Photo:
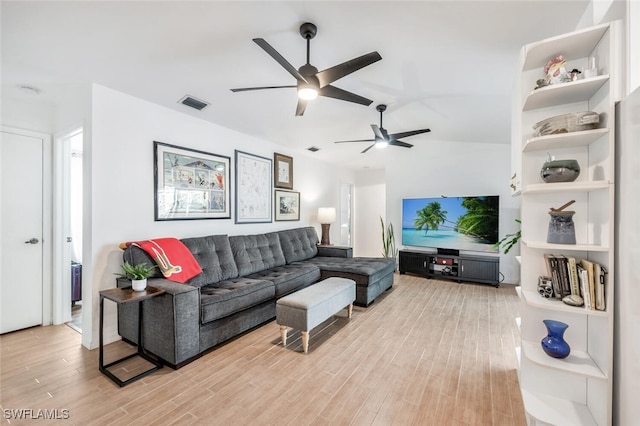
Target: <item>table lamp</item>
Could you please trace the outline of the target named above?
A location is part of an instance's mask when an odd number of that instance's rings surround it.
[[[321,224],[322,231],[322,235],[320,245],[330,245],[330,234],[329,232],[331,223],[335,222],[336,218],[336,212],[335,208],[331,207],[322,207],[318,209],[318,220]]]

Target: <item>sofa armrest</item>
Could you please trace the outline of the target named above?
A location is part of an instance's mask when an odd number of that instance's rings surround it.
[[[200,293],[198,287],[174,282],[161,278],[150,278],[147,285],[165,290],[166,293],[144,301],[143,314],[143,336],[145,349],[156,355],[165,361],[175,366],[199,353],[200,303]],[[119,308],[118,320],[120,336],[137,343],[137,330],[138,312],[135,305],[121,304]]]
[[[328,246],[318,245],[318,251],[317,256],[326,257],[332,257],[353,258],[353,250],[351,247],[341,246]]]

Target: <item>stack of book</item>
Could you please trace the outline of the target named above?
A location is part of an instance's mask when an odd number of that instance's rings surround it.
[[[583,297],[585,309],[604,311],[606,309],[605,296],[606,270],[602,265],[585,259],[579,260],[575,258],[562,255],[545,254],[544,256],[548,275],[551,279],[555,298],[561,299],[569,295],[577,295]]]

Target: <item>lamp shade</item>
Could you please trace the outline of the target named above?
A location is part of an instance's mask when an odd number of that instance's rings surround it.
[[[318,208],[318,222],[322,224],[326,224],[335,222],[336,218],[336,209],[332,207],[326,207],[322,208]]]

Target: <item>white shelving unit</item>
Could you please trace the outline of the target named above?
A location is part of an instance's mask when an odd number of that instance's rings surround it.
[[[520,298],[521,306],[519,320],[521,345],[516,352],[519,359],[519,377],[526,413],[530,424],[579,425],[612,425],[613,323],[615,158],[614,127],[615,101],[619,99],[617,77],[620,68],[618,55],[614,49],[619,39],[620,23],[612,22],[523,46],[521,55],[520,94],[522,107],[514,121],[521,127],[514,131],[515,143],[520,146],[520,193],[522,222]],[[537,293],[538,277],[547,273],[543,255],[547,253],[590,260],[604,266],[608,272],[606,287],[606,310],[600,311],[570,306],[557,299],[545,299]],[[583,111],[594,111],[600,114],[599,129],[538,137],[533,137],[533,123],[558,115]],[[587,69],[593,57],[599,70],[596,77],[534,89],[536,80],[543,77],[543,68],[547,61],[559,54],[565,55],[567,69]],[[550,207],[559,207],[570,200],[576,201],[569,209],[575,211],[574,220],[577,244],[554,244],[546,242]],[[546,334],[543,319],[552,319],[568,323],[565,339],[571,347],[571,353],[566,359],[557,359],[546,356],[539,343]],[[559,159],[577,159],[582,170],[577,180],[569,183],[544,183],[540,177],[540,170],[547,157],[547,152]]]

